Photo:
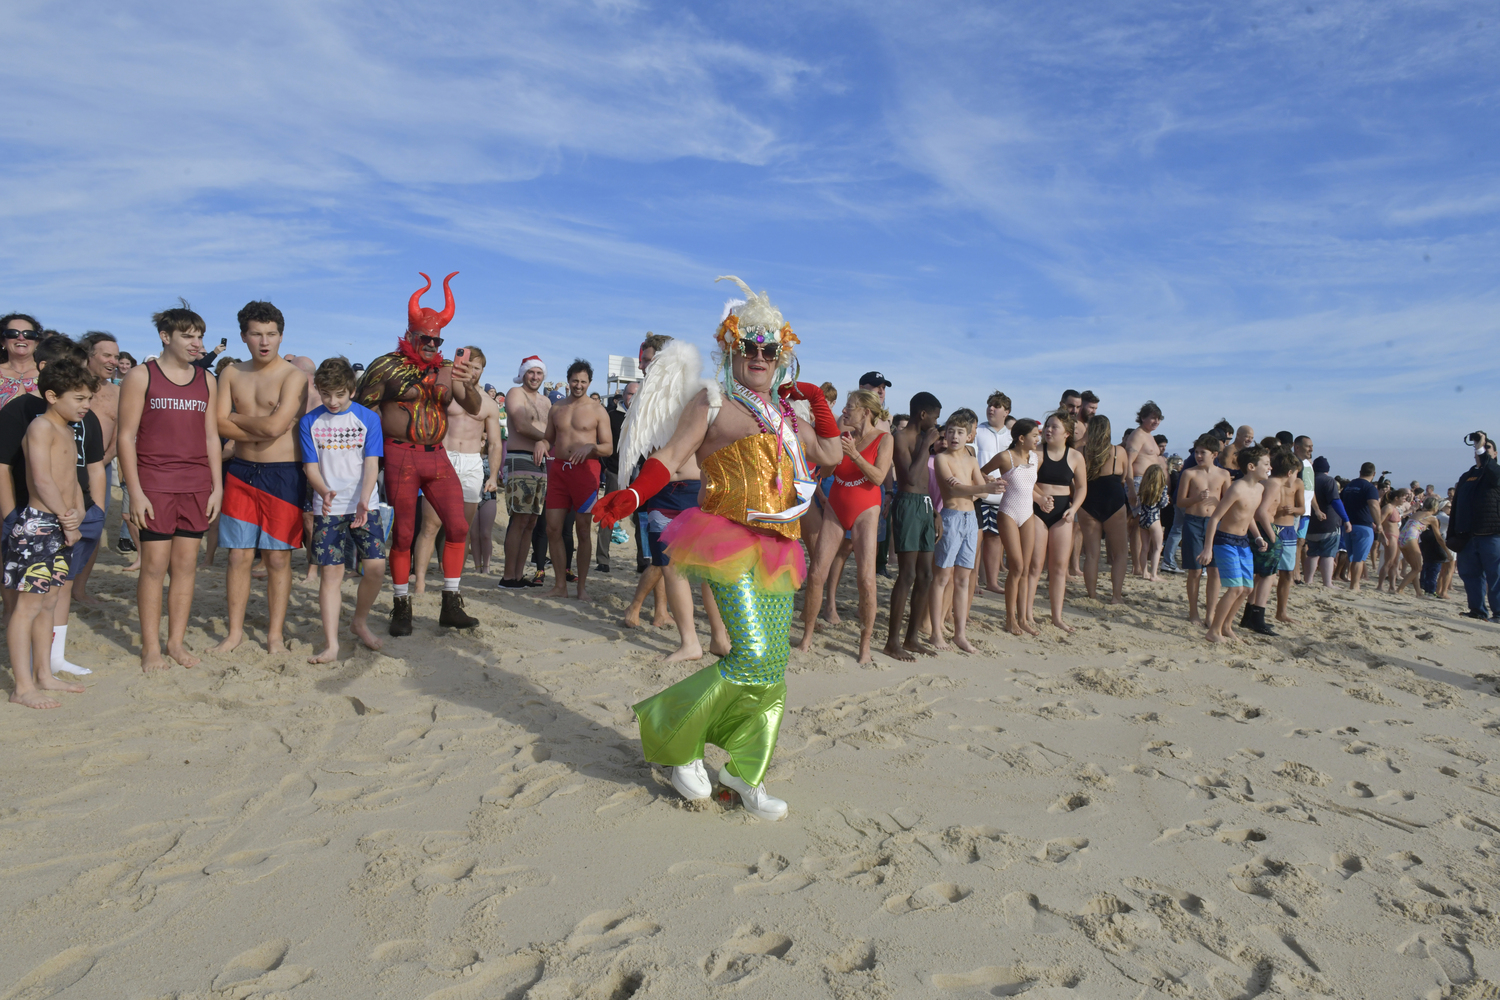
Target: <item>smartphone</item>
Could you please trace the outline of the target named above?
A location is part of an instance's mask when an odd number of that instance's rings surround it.
[[[466,362],[469,357],[469,350],[466,346],[458,349],[455,353],[455,362]]]
[[[221,338],[220,347],[223,348],[227,347],[227,337],[223,337],[225,338]]]

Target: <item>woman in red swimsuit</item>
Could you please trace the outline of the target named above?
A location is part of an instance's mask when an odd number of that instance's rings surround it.
[[[875,558],[882,485],[892,466],[894,445],[890,435],[877,429],[877,421],[890,419],[875,393],[860,389],[849,395],[840,423],[844,456],[834,475],[827,513],[845,530],[852,531],[857,570],[861,632],[858,662],[871,663],[870,647],[876,611],[875,582]],[[804,634],[798,650],[809,651],[825,583],[843,537],[842,530],[835,530],[826,516],[812,557],[804,604]]]

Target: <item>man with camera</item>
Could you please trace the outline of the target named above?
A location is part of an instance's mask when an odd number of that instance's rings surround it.
[[[1467,435],[1464,441],[1475,449],[1475,465],[1463,474],[1456,486],[1450,514],[1447,538],[1448,546],[1457,553],[1457,571],[1464,583],[1469,605],[1466,617],[1500,622],[1500,463],[1496,463],[1496,443],[1482,431]]]

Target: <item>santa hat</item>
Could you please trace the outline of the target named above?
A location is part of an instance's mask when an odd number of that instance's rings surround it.
[[[529,356],[521,361],[517,376],[513,380],[514,384],[520,385],[523,384],[527,371],[534,368],[541,370],[544,380],[546,376],[546,367],[544,362],[537,356]]]

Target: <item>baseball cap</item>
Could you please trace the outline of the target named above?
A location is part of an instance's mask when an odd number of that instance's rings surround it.
[[[890,387],[894,384],[886,379],[884,375],[877,371],[872,371],[866,373],[859,378],[859,385],[863,386],[865,385]]]

